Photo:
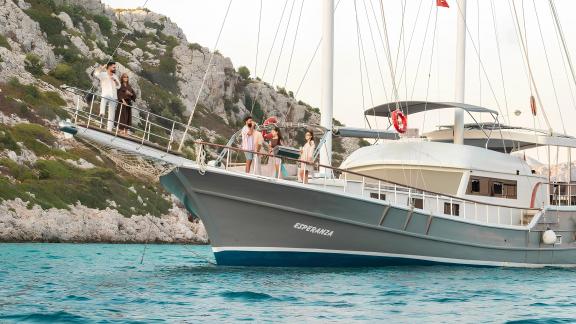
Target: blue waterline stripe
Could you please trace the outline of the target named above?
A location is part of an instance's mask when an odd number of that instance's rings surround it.
[[[262,266],[285,267],[365,267],[415,265],[455,265],[452,263],[440,262],[407,258],[390,257],[384,256],[361,255],[332,253],[277,251],[220,251],[214,253],[216,261],[218,265],[233,266]]]

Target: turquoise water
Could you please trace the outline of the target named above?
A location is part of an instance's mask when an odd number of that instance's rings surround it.
[[[381,322],[385,321],[408,322],[519,322],[553,323],[576,322],[576,270],[556,269],[525,269],[485,268],[436,266],[357,269],[238,268],[215,266],[209,246],[148,245],[141,265],[144,245],[72,244],[0,244],[0,322],[74,322],[81,323],[222,322],[246,320],[284,322],[353,322],[358,321]]]

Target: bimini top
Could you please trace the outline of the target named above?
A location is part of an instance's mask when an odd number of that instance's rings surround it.
[[[488,113],[497,116],[498,112],[493,110],[478,106],[463,103],[445,102],[414,101],[413,101],[398,101],[384,104],[365,110],[365,115],[371,116],[390,117],[392,111],[396,110],[396,106],[400,106],[406,115],[427,111],[450,108],[459,108],[463,109],[469,113]]]

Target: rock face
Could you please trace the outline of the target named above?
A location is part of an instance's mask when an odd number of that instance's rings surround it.
[[[172,208],[168,214],[161,217],[155,217],[147,215],[140,215],[127,218],[111,209],[101,210],[92,209],[82,206],[71,206],[70,210],[51,209],[43,211],[38,205],[28,210],[27,203],[18,198],[11,201],[6,201],[0,204],[0,242],[93,242],[138,243],[152,242],[163,243],[207,243],[208,241],[206,233],[201,222],[190,222],[186,211],[176,206]]]
[[[2,52],[3,60],[8,63],[0,69],[0,80],[5,78],[8,75],[17,75],[23,73],[27,73],[24,69],[24,57],[26,53],[34,53],[40,57],[47,68],[53,68],[57,62],[51,46],[44,37],[41,29],[38,23],[31,19],[16,3],[11,0],[0,0],[0,33],[6,37],[11,45],[12,49],[12,55]],[[24,3],[22,7],[26,8]]]
[[[157,33],[156,29],[145,26],[147,25],[157,27],[159,31],[168,36],[172,36],[181,41],[186,41],[186,37],[181,29],[167,17],[144,9],[124,9],[120,10],[116,10],[115,12],[117,19],[136,31],[146,33]]]

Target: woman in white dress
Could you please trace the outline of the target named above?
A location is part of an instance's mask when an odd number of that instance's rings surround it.
[[[305,134],[305,140],[306,142],[300,151],[300,160],[312,163],[314,162],[314,155],[315,147],[314,136],[312,131],[307,131]],[[309,173],[314,170],[314,164],[308,164],[301,162],[299,170],[299,177],[303,183],[308,183],[308,179]]]

